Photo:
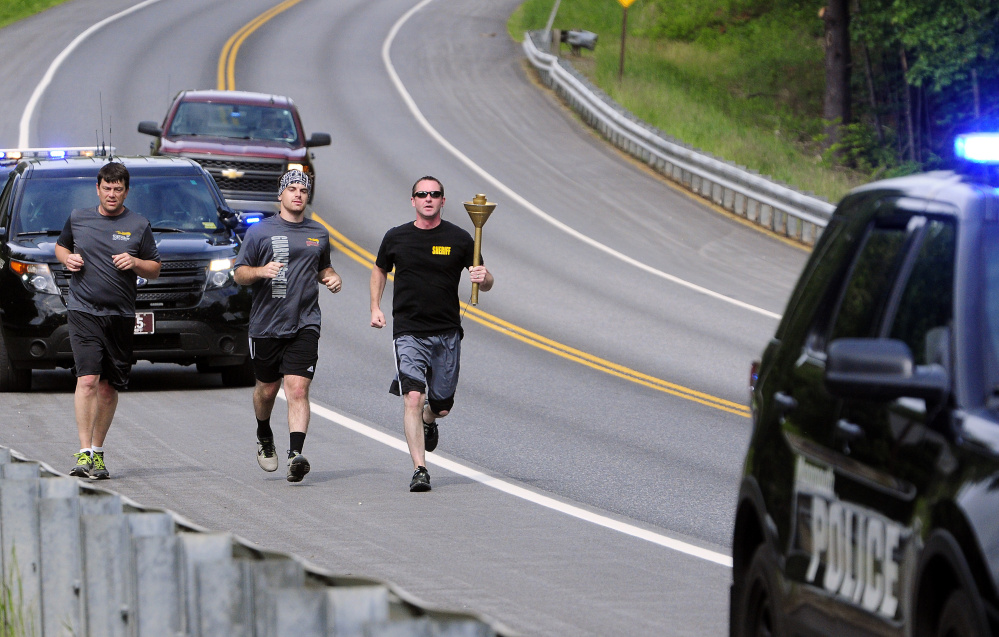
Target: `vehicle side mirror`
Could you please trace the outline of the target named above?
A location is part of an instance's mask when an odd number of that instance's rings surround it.
[[[138,132],[149,135],[158,137],[162,135],[163,131],[154,121],[141,121],[138,125]]]
[[[306,147],[313,147],[331,145],[331,136],[327,133],[313,133],[307,141],[306,143]]]
[[[921,398],[931,402],[941,402],[949,392],[949,379],[947,371],[942,365],[934,364],[923,366],[915,365],[912,353],[905,343],[896,339],[854,338],[844,338],[833,341],[828,347],[824,381],[831,394],[844,398],[887,400],[903,397]]]
[[[240,218],[234,211],[227,207],[223,206],[218,206],[217,209],[218,215],[224,226],[232,231],[240,225]]]
[[[7,236],[7,228],[5,227],[0,226],[0,238],[6,238]]]

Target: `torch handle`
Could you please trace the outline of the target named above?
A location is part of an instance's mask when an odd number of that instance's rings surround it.
[[[474,237],[473,262],[473,266],[477,266],[481,264],[481,227],[476,227]],[[479,283],[472,283],[472,289],[471,302],[472,306],[477,306],[478,301]]]

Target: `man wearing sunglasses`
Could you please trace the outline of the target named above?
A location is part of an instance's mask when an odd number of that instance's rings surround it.
[[[416,210],[416,220],[390,229],[382,240],[370,280],[371,326],[380,329],[387,324],[380,305],[389,272],[395,269],[393,299],[393,333],[397,378],[391,391],[404,397],[404,429],[415,470],[410,485],[410,491],[419,492],[431,490],[429,474],[425,465],[425,452],[435,450],[438,442],[437,419],[446,416],[453,406],[459,371],[462,332],[458,289],[462,270],[468,268],[470,281],[479,284],[479,290],[484,292],[492,289],[494,278],[483,265],[473,266],[474,241],[467,231],[441,218],[444,201],[444,187],[436,177],[424,176],[412,186],[411,204]]]
[[[310,418],[309,388],[317,366],[321,321],[317,284],[322,284],[332,293],[340,292],[342,281],[331,265],[329,234],[322,225],[304,216],[311,186],[309,176],[298,170],[289,170],[281,179],[278,196],[280,213],[252,226],[247,232],[236,263],[234,278],[238,284],[252,286],[252,301],[249,326],[250,350],[256,382],[253,395],[253,404],[257,422],[257,462],[267,472],[277,471],[278,462],[270,419],[277,394],[283,385],[288,405],[289,445],[286,480],[299,483],[310,470],[310,464],[302,453]]]

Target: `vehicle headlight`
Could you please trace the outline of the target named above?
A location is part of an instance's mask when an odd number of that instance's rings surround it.
[[[208,272],[207,287],[209,289],[221,288],[229,284],[233,279],[233,272],[234,258],[227,258],[225,259],[216,259],[211,261]]]
[[[288,171],[293,170],[299,170],[305,172],[305,169],[303,164],[299,163],[290,163],[286,166]]]
[[[29,291],[47,294],[59,294],[59,289],[55,282],[49,266],[42,263],[34,263],[11,260],[11,270],[19,276],[22,282]]]

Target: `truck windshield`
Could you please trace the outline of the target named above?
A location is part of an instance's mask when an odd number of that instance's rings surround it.
[[[147,218],[154,229],[194,232],[213,233],[220,227],[216,204],[209,186],[201,176],[164,176],[132,177],[125,203],[126,207]],[[94,178],[81,178],[35,179],[26,180],[15,226],[15,234],[60,234],[72,209],[97,206],[98,201]]]
[[[168,136],[204,136],[272,141],[293,144],[300,143],[294,118],[290,110],[278,107],[197,102],[185,102],[180,104],[166,134]]]

